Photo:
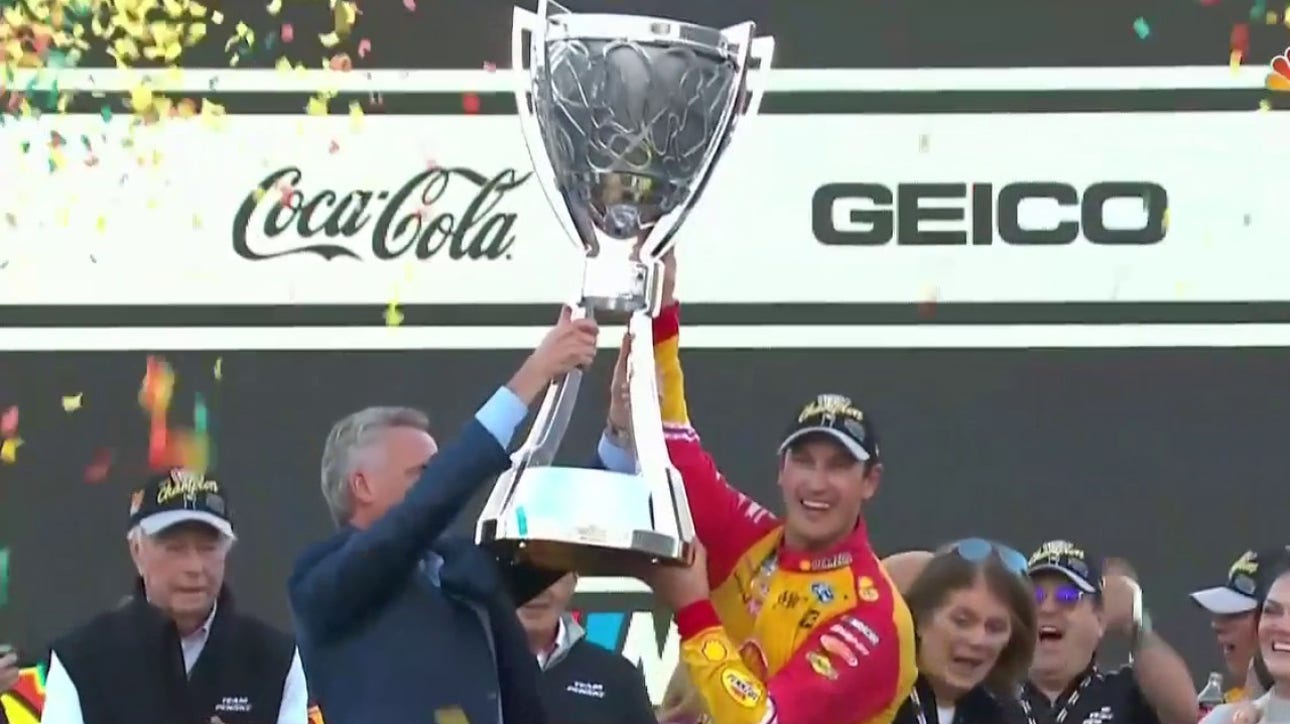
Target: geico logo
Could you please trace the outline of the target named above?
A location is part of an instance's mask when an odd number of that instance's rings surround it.
[[[884,245],[894,240],[897,245],[924,246],[990,245],[997,240],[1013,245],[1066,245],[1081,238],[1098,245],[1151,245],[1166,237],[1168,194],[1161,185],[1150,182],[1103,181],[1081,189],[1066,183],[1030,181],[1010,183],[997,188],[991,183],[915,183],[892,186],[868,183],[833,183],[817,188],[812,201],[812,224],[815,237],[821,244],[850,246]]]

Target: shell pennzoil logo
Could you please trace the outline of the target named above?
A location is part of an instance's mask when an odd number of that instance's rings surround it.
[[[45,696],[44,673],[40,667],[32,667],[21,670],[19,679],[13,688],[0,697],[0,701],[10,724],[39,724]],[[308,711],[309,724],[324,724],[319,707],[311,706]]]

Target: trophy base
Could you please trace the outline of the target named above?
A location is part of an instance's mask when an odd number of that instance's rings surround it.
[[[513,492],[496,513],[487,512],[479,519],[477,542],[497,551],[551,570],[570,570],[589,575],[622,575],[651,564],[689,565],[693,558],[693,544],[669,531],[680,529],[676,520],[665,527],[656,525],[654,504],[661,500],[656,496],[669,496],[663,509],[671,512],[673,506],[667,486],[655,491],[644,476],[585,468],[542,466],[513,469],[498,480],[497,488]]]
[[[530,541],[498,540],[489,547],[502,554],[504,560],[515,560],[553,571],[575,571],[586,576],[630,576],[635,572],[654,565],[685,566],[692,558],[692,549],[688,545],[682,559],[663,558],[644,551],[551,540],[536,540]]]

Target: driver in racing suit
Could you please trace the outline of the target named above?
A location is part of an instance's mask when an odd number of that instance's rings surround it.
[[[703,697],[713,721],[722,724],[884,724],[892,721],[916,679],[914,628],[910,612],[870,546],[860,508],[876,492],[882,468],[877,437],[872,422],[847,397],[823,394],[803,406],[779,449],[778,481],[787,515],[782,521],[728,484],[704,449],[689,419],[678,352],[680,308],[671,297],[675,262],[669,261],[663,311],[653,324],[654,348],[667,446],[671,459],[683,478],[707,570],[657,567],[646,576],[659,598],[675,609],[684,662]],[[611,395],[610,438],[629,449],[625,350],[621,355]]]

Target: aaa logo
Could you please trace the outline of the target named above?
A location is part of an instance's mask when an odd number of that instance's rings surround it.
[[[1270,64],[1270,71],[1266,77],[1266,87],[1270,90],[1284,92],[1290,92],[1290,47],[1285,52],[1273,58]]]

